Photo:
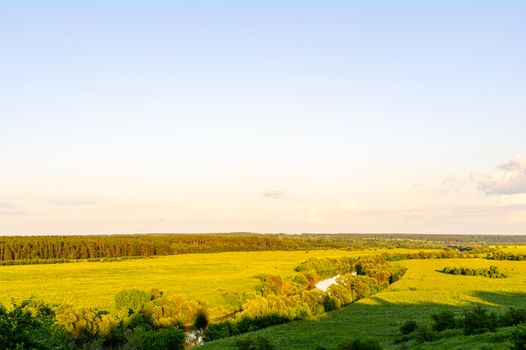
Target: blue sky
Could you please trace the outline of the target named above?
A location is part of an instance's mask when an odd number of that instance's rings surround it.
[[[253,231],[262,232],[367,232],[526,233],[526,172],[524,131],[526,127],[526,37],[525,4],[509,1],[313,1],[247,2],[225,1],[2,1],[0,11],[0,234]]]

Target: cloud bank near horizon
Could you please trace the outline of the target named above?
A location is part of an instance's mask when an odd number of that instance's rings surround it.
[[[488,195],[513,195],[526,193],[526,156],[520,155],[503,164],[497,166],[497,171],[493,175],[487,176],[478,182],[477,187],[480,191],[482,191]]]

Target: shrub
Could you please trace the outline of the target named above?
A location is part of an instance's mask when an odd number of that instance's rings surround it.
[[[228,337],[234,334],[234,327],[232,323],[228,321],[214,324],[209,324],[205,329],[203,333],[203,340],[206,342]]]
[[[124,324],[127,328],[132,329],[139,327],[141,327],[146,330],[153,329],[153,321],[151,317],[147,315],[143,312],[138,312],[140,313],[135,313],[129,316],[124,320]]]
[[[402,266],[397,266],[393,267],[391,272],[391,276],[389,280],[389,283],[393,283],[401,279],[404,275],[407,270],[407,268]]]
[[[257,330],[275,325],[286,323],[290,321],[287,317],[276,315],[267,315],[269,316],[254,317],[242,316],[233,321],[229,320],[219,323],[211,324],[203,330],[203,338],[205,342],[211,341],[235,335],[237,335]]]
[[[268,315],[270,316],[258,317],[250,320],[252,324],[250,328],[255,330],[264,328],[289,322],[289,319],[285,317],[277,315]]]
[[[356,339],[354,340],[348,341],[340,344],[337,346],[337,350],[381,350],[382,348],[378,340],[374,339],[368,339],[364,340]]]
[[[454,313],[450,311],[443,311],[437,314],[433,314],[431,317],[434,322],[433,327],[432,325],[433,330],[438,331],[442,331],[448,329],[452,329],[456,328],[457,324],[456,322]]]
[[[272,344],[268,338],[259,335],[255,337],[246,337],[236,340],[236,345],[239,350],[275,350],[275,346]]]
[[[104,337],[113,332],[117,323],[113,317],[106,312],[86,307],[75,308],[67,305],[61,305],[56,311],[56,317],[57,323],[61,325],[66,331],[77,338],[86,339],[98,336]]]
[[[418,326],[415,331],[414,334],[414,338],[416,342],[420,343],[432,341],[435,337],[435,334],[432,329],[431,329],[427,326]]]
[[[464,317],[462,321],[462,327],[465,335],[469,335],[483,333],[490,331],[495,331],[498,325],[498,319],[495,313],[490,312],[479,305],[464,312]]]
[[[500,326],[507,327],[508,327],[520,324],[526,322],[526,309],[517,309],[510,307],[505,311],[503,315],[500,316],[499,321]]]
[[[518,327],[512,332],[511,339],[513,343],[513,349],[518,350],[526,350],[526,327]]]
[[[151,298],[150,294],[141,290],[132,289],[128,290],[123,290],[115,295],[115,304],[117,309],[122,310],[127,310],[130,314],[132,313],[141,311],[144,307],[144,305],[150,302]]]
[[[470,276],[482,276],[490,278],[507,278],[508,276],[504,273],[499,271],[498,266],[491,266],[488,268],[478,268],[478,269],[466,267],[446,267],[439,271],[448,274]]]
[[[184,350],[184,342],[185,336],[183,331],[179,329],[175,328],[169,329],[160,329],[156,331],[146,332],[144,336],[144,350]]]
[[[413,332],[417,328],[417,324],[416,321],[412,320],[407,320],[400,328],[400,332],[405,335],[407,335]]]
[[[49,307],[41,303],[28,299],[19,304],[15,304],[12,309],[8,311],[2,306],[0,306],[0,349],[28,349],[51,350],[59,350],[74,349],[75,347],[72,341],[63,328],[57,327],[54,323],[54,317],[53,313]]]
[[[328,297],[327,295],[323,301],[324,310],[327,312],[339,309],[340,307],[341,309],[341,301],[338,299],[334,297]]]
[[[155,299],[151,302],[151,314],[155,328],[165,328],[180,327],[188,325],[192,325],[200,306],[183,295],[172,295],[170,296],[165,296]]]
[[[139,327],[129,333],[126,339],[126,343],[123,348],[126,350],[161,350],[165,349],[170,350],[184,350],[184,333],[182,330],[174,328],[167,328],[154,331],[146,331]]]

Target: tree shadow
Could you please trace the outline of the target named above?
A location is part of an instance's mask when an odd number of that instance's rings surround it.
[[[498,307],[512,306],[515,307],[526,307],[526,293],[520,292],[498,292],[480,291],[476,291],[470,294],[478,298],[479,298],[489,304],[493,304]]]

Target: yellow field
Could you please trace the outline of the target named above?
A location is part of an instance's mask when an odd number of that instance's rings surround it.
[[[522,294],[526,289],[526,261],[497,261],[481,259],[436,259],[432,260],[412,260],[402,261],[400,264],[409,268],[403,278],[392,285],[386,290],[372,298],[366,299],[361,302],[374,304],[380,302],[411,304],[427,303],[453,305],[458,306],[469,303],[484,303],[490,305],[502,305],[501,298],[515,293]],[[449,266],[480,268],[494,265],[509,276],[509,278],[495,279],[479,276],[465,276],[445,274],[435,271]]]
[[[368,255],[394,251],[378,249],[365,251],[315,250],[309,252],[297,251],[235,252],[165,256],[148,259],[137,259],[112,262],[85,262],[49,265],[0,266],[0,303],[7,304],[13,298],[18,300],[32,296],[53,304],[67,304],[89,306],[109,309],[113,307],[114,295],[121,290],[133,288],[145,290],[156,288],[170,294],[183,294],[194,300],[203,300],[213,309],[222,306],[224,302],[221,292],[226,291],[244,292],[253,290],[258,282],[257,274],[277,274],[285,276],[294,273],[293,268],[310,257],[332,257]],[[406,249],[397,249],[396,252],[411,252]]]
[[[499,250],[516,254],[526,254],[526,245],[522,245],[516,246],[511,245],[507,246],[492,246]]]

